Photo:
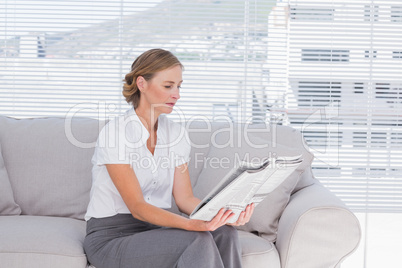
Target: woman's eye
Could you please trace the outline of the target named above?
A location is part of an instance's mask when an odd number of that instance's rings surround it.
[[[163,87],[167,89],[171,89],[175,86],[171,85],[167,85]],[[181,89],[181,85],[178,85],[177,88],[180,89]]]

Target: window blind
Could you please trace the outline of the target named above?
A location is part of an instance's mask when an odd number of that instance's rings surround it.
[[[2,80],[0,113],[16,117],[57,116],[76,115],[103,118],[120,114],[129,107],[122,96],[122,80],[129,71],[132,61],[143,52],[152,48],[163,48],[171,51],[181,60],[185,68],[181,99],[171,117],[179,119],[196,115],[201,118],[235,121],[265,120],[267,107],[283,107],[285,94],[284,87],[273,82],[278,77],[283,80],[286,67],[285,63],[267,67],[268,42],[273,49],[283,46],[287,37],[282,35],[269,40],[268,31],[269,14],[277,1],[5,1],[2,5],[5,11],[0,15],[4,24],[1,53],[1,72]],[[286,18],[277,12],[277,20],[284,24]]]
[[[290,124],[302,130],[307,141],[316,157],[314,164],[314,173],[318,179],[345,201],[353,210],[367,212],[402,212],[402,63],[400,55],[402,39],[401,1],[338,1],[296,1],[290,0],[288,4],[289,12],[288,44],[287,49],[289,53],[288,62],[289,93],[287,103]]]

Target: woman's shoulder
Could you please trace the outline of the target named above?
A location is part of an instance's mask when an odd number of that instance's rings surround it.
[[[113,116],[111,116],[102,129],[114,127],[112,128],[118,128],[123,129],[127,127],[127,125],[134,124],[140,124],[138,117],[135,113],[133,109],[130,109],[125,112],[121,114]]]
[[[104,125],[99,134],[99,137],[103,137],[107,136],[109,139],[113,139],[117,138],[121,139],[123,137],[133,139],[137,138],[138,139],[142,139],[142,137],[144,130],[141,123],[135,113],[133,113],[133,109],[129,109],[124,113],[110,118],[108,122]]]
[[[119,116],[109,117],[109,118],[104,125],[100,131],[99,136],[103,136],[107,134],[105,133],[113,133],[119,125],[121,125],[120,123],[122,120],[123,115],[117,115]]]

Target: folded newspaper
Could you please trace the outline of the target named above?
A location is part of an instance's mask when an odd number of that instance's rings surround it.
[[[211,221],[221,208],[232,210],[235,215],[231,220],[230,223],[236,222],[241,212],[244,211],[247,205],[253,203],[257,205],[271,192],[279,186],[301,163],[303,159],[300,155],[292,157],[268,158],[260,163],[254,163],[242,162],[233,168],[221,181],[199,204],[190,215],[190,219],[197,219],[207,221]]]

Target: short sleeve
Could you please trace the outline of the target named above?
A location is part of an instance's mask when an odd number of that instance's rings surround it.
[[[91,162],[95,165],[114,164],[130,164],[129,154],[125,145],[124,133],[120,133],[122,132],[117,129],[116,121],[112,121],[106,124],[99,134],[95,149],[94,155]]]
[[[190,156],[191,146],[188,133],[184,126],[182,126],[176,123],[173,129],[175,133],[174,138],[171,142],[172,145],[171,148],[172,157],[174,157],[174,162],[176,167],[181,165],[190,161]]]

